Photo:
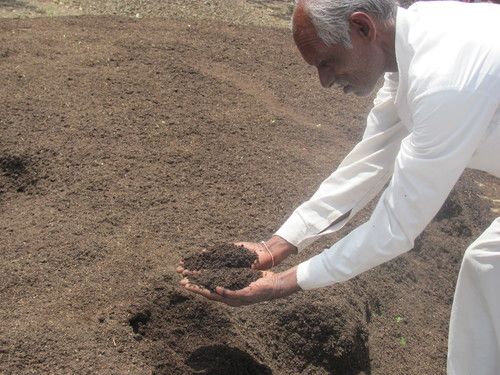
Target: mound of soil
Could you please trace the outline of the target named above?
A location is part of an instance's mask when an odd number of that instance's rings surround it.
[[[131,308],[128,322],[135,341],[153,369],[155,375],[178,375],[198,373],[230,375],[235,374],[272,374],[271,368],[262,363],[263,358],[239,338],[238,325],[231,317],[228,311],[217,305],[177,288],[172,276],[166,276],[154,284],[154,288],[148,288],[144,290],[141,302]]]
[[[316,366],[334,374],[352,375],[370,371],[370,362],[368,342],[368,330],[365,322],[354,308],[339,300],[337,304],[324,304],[300,298],[286,310],[276,311],[276,320],[273,325],[277,328],[273,332],[276,341],[283,342],[285,347],[302,360],[303,365],[298,367]]]

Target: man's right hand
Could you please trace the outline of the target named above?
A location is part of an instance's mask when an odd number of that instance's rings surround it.
[[[255,253],[258,257],[252,268],[260,270],[268,270],[279,264],[290,255],[297,253],[297,248],[282,238],[276,235],[267,241],[257,243],[253,242],[238,242],[234,245],[242,246]]]
[[[257,255],[257,259],[252,266],[252,268],[260,270],[268,270],[280,263],[290,255],[297,253],[297,248],[279,236],[273,236],[268,241],[256,243],[257,242],[237,242],[235,245],[244,247]],[[199,272],[197,271],[185,269],[183,261],[181,260],[177,268],[177,272],[186,275],[195,274]]]

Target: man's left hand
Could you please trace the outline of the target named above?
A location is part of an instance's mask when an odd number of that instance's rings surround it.
[[[235,291],[219,287],[213,292],[190,282],[187,276],[180,282],[183,287],[191,292],[201,295],[208,299],[226,304],[235,307],[244,306],[288,296],[300,290],[300,288],[297,283],[296,270],[297,266],[281,273],[263,272],[263,277],[253,282],[247,287],[243,289]]]

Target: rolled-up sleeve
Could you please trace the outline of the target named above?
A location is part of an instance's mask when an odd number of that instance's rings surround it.
[[[367,119],[367,125],[363,138],[347,156],[338,167],[320,186],[312,197],[297,208],[276,234],[296,246],[301,250],[320,236],[330,233],[339,229],[357,212],[361,209],[378,193],[387,182],[392,174],[394,162],[402,140],[408,133],[398,117],[394,102],[394,98],[397,87],[397,74],[387,74],[383,86],[379,91],[374,102],[374,106]]]
[[[498,105],[497,99],[474,92],[463,92],[453,89],[447,89],[427,93],[415,98],[411,107],[413,130],[402,142],[396,158],[392,179],[380,199],[369,221],[362,225],[331,247],[318,255],[300,264],[297,271],[298,282],[302,289],[313,289],[346,280],[395,257],[411,249],[415,239],[436,214],[476,150],[487,133],[489,125]]]

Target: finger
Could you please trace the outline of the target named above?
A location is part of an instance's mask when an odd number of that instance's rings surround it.
[[[244,305],[245,303],[241,301],[237,300],[232,300],[224,297],[216,293],[214,293],[206,289],[195,284],[190,283],[188,279],[186,278],[182,280],[181,279],[181,283],[185,289],[196,294],[198,294],[210,300],[217,302],[226,304],[233,307],[238,307]]]
[[[235,242],[234,245],[246,248],[249,251],[257,255],[257,259],[252,263],[251,268],[256,269],[265,269],[270,268],[271,259],[268,252],[264,249],[260,243],[246,242]]]
[[[239,307],[244,306],[250,304],[247,300],[244,295],[241,295],[238,290],[238,292],[227,289],[221,287],[217,287],[216,289],[216,293],[220,298],[221,296],[221,302],[233,307]]]
[[[188,290],[202,295],[206,297],[207,295],[211,293],[209,290],[191,282],[187,277],[184,277],[180,282],[180,284]]]
[[[184,286],[185,289],[192,292],[200,295],[210,300],[230,305],[234,305],[234,301],[233,301],[226,299],[218,294],[214,293],[209,290],[199,286],[195,284],[187,283]]]
[[[253,267],[255,269],[262,270],[271,268],[272,264],[272,259],[269,253],[263,248],[259,248],[256,252],[258,259],[254,262]]]
[[[177,267],[176,270],[177,273],[181,273],[181,274],[183,273],[185,269],[181,266],[181,265]]]
[[[186,289],[192,292],[203,295],[206,292],[204,291],[209,292],[209,291],[202,287],[189,281],[189,279],[185,278],[181,280],[180,284]]]
[[[189,276],[198,275],[202,272],[200,271],[196,271],[198,270],[193,271],[186,269],[185,268],[182,272],[183,277],[184,276]]]

